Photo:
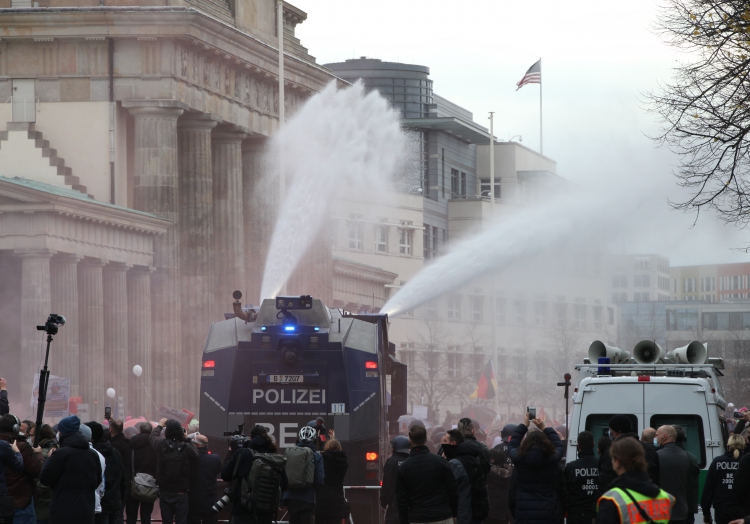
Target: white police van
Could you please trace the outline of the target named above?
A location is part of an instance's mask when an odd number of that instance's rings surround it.
[[[722,359],[708,358],[705,345],[699,342],[693,342],[664,355],[661,348],[652,341],[643,341],[635,346],[632,359],[629,353],[596,340],[589,348],[589,356],[582,365],[576,365],[579,375],[573,397],[573,408],[569,431],[570,438],[567,453],[567,462],[577,459],[577,434],[585,430],[593,432],[595,444],[608,430],[609,420],[613,415],[624,414],[631,419],[633,429],[639,436],[646,427],[657,428],[662,425],[678,425],[686,429],[686,450],[695,456],[701,469],[700,483],[701,493],[707,470],[713,459],[723,454],[729,436],[724,416],[726,404],[721,388],[720,379],[723,363]]]

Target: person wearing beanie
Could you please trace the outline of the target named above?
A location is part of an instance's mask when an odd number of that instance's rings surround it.
[[[646,460],[648,464],[648,475],[651,481],[659,486],[659,458],[653,446],[649,446],[641,442],[638,434],[632,424],[631,419],[628,415],[618,414],[611,417],[609,424],[609,438],[614,442],[623,438],[634,438],[641,443],[645,453]],[[609,489],[610,485],[618,476],[612,466],[611,458],[607,450],[599,456],[599,473],[597,483],[598,492],[596,496],[601,496]]]
[[[59,442],[61,447],[56,450],[51,450],[47,460],[43,464],[39,477],[40,483],[52,488],[49,524],[95,524],[95,491],[102,481],[103,477],[99,454],[90,447],[89,443],[80,432],[80,419],[74,415],[62,419],[58,425]]]
[[[199,456],[198,452],[193,443],[187,440],[182,426],[177,420],[163,418],[152,432],[149,438],[150,445],[156,450],[157,460],[156,481],[160,488],[160,496],[159,501],[163,524],[187,524],[189,505],[188,493],[190,485],[191,469],[195,464]],[[164,428],[164,436],[159,436],[162,428]]]
[[[101,512],[96,515],[96,524],[115,524],[118,516],[121,512],[127,484],[121,456],[119,452],[104,437],[104,427],[95,421],[84,424],[91,429],[92,435],[91,439],[93,448],[105,459],[104,477],[104,493],[100,500]]]
[[[105,490],[105,474],[106,462],[102,454],[97,451],[97,454],[99,458],[101,467],[102,479],[99,486],[95,489],[95,513],[97,520],[100,518],[101,511],[101,498],[103,497]],[[92,438],[92,432],[90,426],[84,424],[80,424],[79,431],[89,444],[90,449],[94,449],[91,442]]]

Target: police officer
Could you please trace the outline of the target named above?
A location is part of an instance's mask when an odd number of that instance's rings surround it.
[[[398,524],[400,520],[395,496],[397,467],[409,457],[410,450],[409,439],[405,436],[397,436],[391,442],[393,453],[384,466],[384,473],[382,486],[380,492],[380,502],[381,506],[386,512],[385,520],[386,524]]]
[[[568,524],[590,524],[594,516],[597,497],[598,461],[594,454],[594,435],[588,431],[579,432],[577,445],[578,453],[578,459],[567,464],[564,470],[564,476],[567,494],[566,503],[567,520]]]
[[[640,515],[633,520],[640,522],[652,521],[656,524],[667,524],[670,520],[675,498],[652,482],[647,474],[648,466],[643,448],[638,440],[629,438],[615,440],[610,448],[610,453],[613,469],[618,476],[613,480],[608,489],[598,500],[597,509],[596,524],[609,524],[616,522],[623,524],[631,524],[630,515]]]
[[[736,434],[729,437],[726,453],[714,459],[708,471],[701,500],[704,522],[708,524],[712,522],[710,509],[713,504],[717,524],[726,524],[730,521],[744,517],[744,512],[738,504],[735,495],[734,480],[739,464],[740,457],[745,447],[745,441],[741,436]]]

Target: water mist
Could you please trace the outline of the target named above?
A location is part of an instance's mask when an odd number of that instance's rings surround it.
[[[333,81],[326,89],[311,98],[274,138],[269,154],[271,159],[282,157],[288,191],[278,210],[278,216],[265,266],[260,299],[274,297],[282,288],[321,231],[335,213],[336,204],[348,195],[365,196],[371,201],[385,201],[392,181],[403,161],[405,139],[400,127],[398,113],[389,107],[387,101],[376,92],[366,94],[360,82],[339,91]]]

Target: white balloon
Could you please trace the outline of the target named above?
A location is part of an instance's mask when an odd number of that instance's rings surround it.
[[[114,389],[115,388],[108,388],[106,393],[109,398],[114,399],[116,393]]]
[[[140,365],[135,365],[133,368],[133,372],[135,376],[139,377],[142,375],[143,369]]]

